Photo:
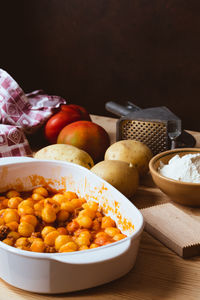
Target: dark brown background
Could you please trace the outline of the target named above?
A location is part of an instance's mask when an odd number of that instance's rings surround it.
[[[82,0],[58,0],[10,1],[1,1],[1,21],[0,66],[8,71],[18,82],[26,92],[41,88],[50,94],[60,95],[74,103],[84,105],[90,113],[108,115],[104,107],[106,101],[112,100],[119,101],[130,99],[136,104],[143,107],[166,105],[183,120],[184,127],[188,129],[200,130],[199,112],[200,108],[200,8],[200,1],[196,0]]]

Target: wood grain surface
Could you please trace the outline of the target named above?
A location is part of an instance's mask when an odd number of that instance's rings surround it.
[[[200,257],[195,257],[191,259],[185,259],[181,258],[147,233],[144,231],[139,252],[135,267],[125,276],[113,282],[87,290],[67,294],[55,295],[44,295],[29,293],[12,287],[0,279],[0,300],[40,300],[45,299],[49,300],[76,299],[100,299],[117,300],[124,299],[147,300],[167,299],[176,300],[196,300],[200,298]],[[138,190],[132,201],[138,208],[146,207],[161,203],[169,202],[169,199],[160,191],[154,185],[149,174],[142,181]],[[97,123],[101,125],[107,130],[111,137],[113,143],[115,139],[115,127],[116,119],[93,116],[93,120]],[[200,222],[200,208],[188,208],[175,204],[180,208]],[[196,147],[200,147],[200,133],[194,132],[193,134],[197,141]]]

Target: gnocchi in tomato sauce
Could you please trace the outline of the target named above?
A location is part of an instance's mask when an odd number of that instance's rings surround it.
[[[30,192],[19,192],[15,190],[10,190],[0,196],[0,241],[8,245],[13,246],[19,249],[36,252],[51,253],[59,253],[77,251],[95,248],[118,241],[126,237],[116,226],[115,221],[110,217],[103,214],[98,204],[93,201],[86,202],[85,198],[80,198],[76,193],[69,191],[54,193],[50,192],[46,187],[39,187]]]

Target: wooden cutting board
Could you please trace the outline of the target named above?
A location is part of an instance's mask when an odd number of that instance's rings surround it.
[[[176,207],[173,203],[165,203],[163,204],[157,205],[147,208],[141,210],[141,211],[146,222],[145,227],[146,231],[150,233],[168,247],[174,251],[180,256],[184,258],[187,258],[198,255],[200,254],[200,222],[196,220],[186,213],[181,209]]]

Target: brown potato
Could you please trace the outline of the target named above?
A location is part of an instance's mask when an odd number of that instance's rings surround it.
[[[91,171],[108,182],[116,188],[127,197],[131,197],[136,191],[138,187],[139,183],[139,177],[137,169],[132,165],[125,162],[114,160],[105,160],[107,161],[102,161],[97,164],[92,168],[91,167]]]
[[[111,145],[107,150],[105,154],[105,160],[118,160],[133,164],[138,170],[140,176],[141,176],[145,175],[148,171],[148,166],[149,162],[153,155],[152,154],[151,150],[143,143],[138,141],[132,140],[121,140]]]

